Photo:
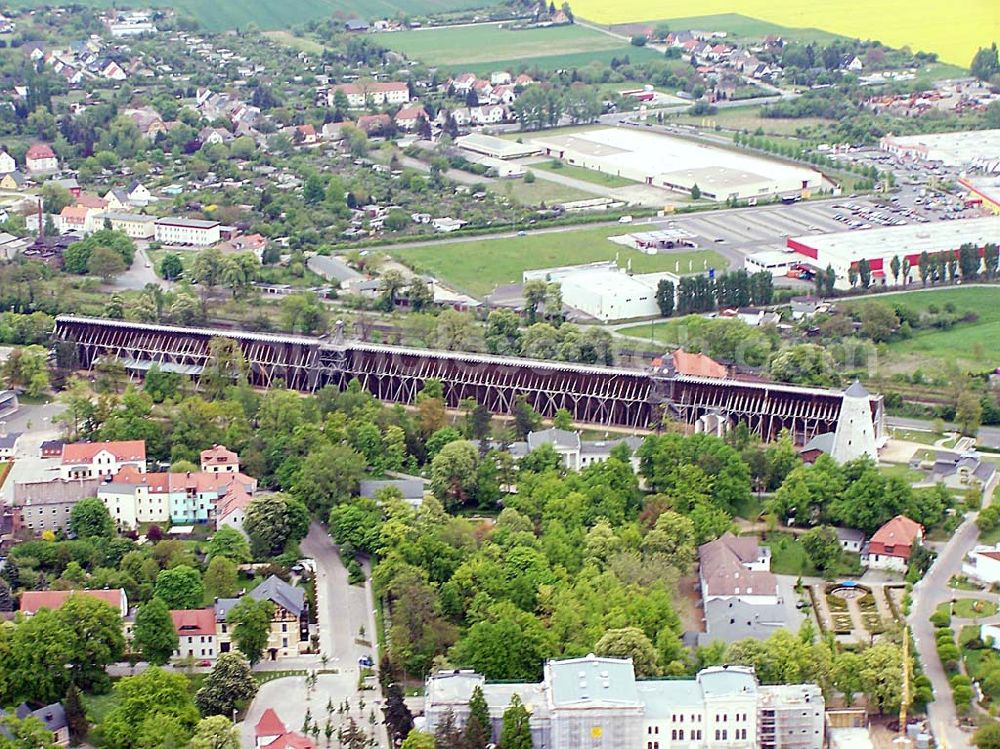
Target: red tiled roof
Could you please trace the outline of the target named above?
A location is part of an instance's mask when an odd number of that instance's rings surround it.
[[[407,90],[407,84],[402,82],[371,82],[363,85],[352,83],[338,84],[333,87],[333,91],[341,90],[346,94],[381,93],[396,91]]]
[[[903,515],[898,515],[887,522],[874,533],[870,540],[870,544],[882,544],[888,546],[900,545],[905,546],[912,546],[917,538],[923,533],[923,526]]]
[[[144,440],[133,440],[129,441],[103,442],[88,443],[84,442],[63,445],[62,458],[62,464],[73,463],[90,462],[100,452],[106,450],[120,460],[138,461],[146,459],[145,446]]]
[[[982,552],[978,552],[979,555],[996,561],[1000,561],[1000,552],[996,551],[984,551]]]
[[[261,736],[280,735],[286,733],[287,730],[284,724],[279,718],[276,713],[272,708],[268,708],[262,715],[256,726],[255,731],[257,737]]]
[[[91,209],[89,207],[80,205],[74,205],[72,206],[65,206],[60,213],[60,217],[64,219],[70,219],[77,222],[82,223],[86,220],[88,214]]]
[[[49,145],[42,143],[37,143],[28,148],[25,158],[34,160],[39,159],[46,159],[55,158],[55,153]]]
[[[216,635],[216,618],[214,608],[192,610],[171,610],[170,613],[178,636],[189,636]]]
[[[727,376],[727,371],[725,367],[704,354],[686,352],[682,349],[676,349],[672,355],[674,367],[679,374],[707,377],[723,378]]]
[[[237,510],[242,509],[246,509],[253,500],[253,496],[240,486],[237,485],[230,488],[228,492],[216,502],[216,517],[220,519],[225,517]]]
[[[397,121],[404,120],[417,119],[422,114],[426,117],[426,113],[423,107],[408,107],[406,108],[402,108],[396,113],[395,118]]]
[[[120,611],[123,592],[121,588],[110,590],[80,590],[58,591],[26,591],[22,594],[20,604],[20,611],[32,615],[42,608],[53,610],[60,608],[71,595],[75,594],[87,596],[102,600],[111,605],[116,611]]]
[[[300,734],[292,732],[289,732],[282,735],[266,746],[267,749],[317,749],[312,740]]]
[[[228,450],[225,446],[216,444],[211,448],[201,451],[200,455],[200,459],[202,463],[218,464],[223,465],[238,462],[238,456],[235,452]],[[259,233],[242,238],[245,240],[251,240],[255,238],[259,238],[263,239]]]
[[[76,204],[79,206],[84,206],[88,208],[104,209],[107,205],[107,201],[97,196],[85,194],[82,194],[76,198]]]
[[[126,466],[111,479],[113,484],[146,485],[153,493],[158,493],[191,489],[197,492],[221,490],[232,485],[242,488],[249,487],[251,491],[256,488],[256,480],[241,473],[228,473],[194,472],[190,473],[172,472],[141,473],[130,466]]]

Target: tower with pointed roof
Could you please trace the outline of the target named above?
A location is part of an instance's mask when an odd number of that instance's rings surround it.
[[[869,392],[856,380],[844,393],[843,399],[830,455],[835,461],[841,464],[866,455],[877,461],[877,448]]]

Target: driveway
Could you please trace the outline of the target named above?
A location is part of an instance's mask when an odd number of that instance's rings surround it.
[[[152,266],[152,262],[146,252],[145,246],[137,246],[133,262],[130,268],[116,278],[113,286],[131,290],[143,290],[150,282],[164,289],[170,288],[170,283],[159,277]]]
[[[56,439],[62,436],[62,430],[55,420],[64,409],[63,405],[57,401],[44,404],[21,404],[20,408],[0,421],[0,432],[23,432],[22,436],[18,442],[15,460],[0,492],[0,503],[9,504],[13,498],[14,486],[16,482],[44,481],[57,477],[59,462],[57,458],[44,459],[39,457],[41,441],[52,439]]]

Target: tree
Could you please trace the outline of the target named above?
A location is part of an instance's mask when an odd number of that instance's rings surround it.
[[[894,255],[890,262],[890,269],[893,276],[894,284],[898,284],[900,274],[902,267],[902,263],[898,255]]]
[[[119,254],[109,247],[99,246],[91,251],[87,264],[87,269],[89,274],[101,277],[105,282],[109,282],[112,278],[126,270],[125,262]]]
[[[653,644],[642,630],[637,627],[625,627],[616,629],[610,629],[596,642],[594,652],[598,655],[620,658],[631,658],[637,676],[658,676],[660,672],[657,662],[657,651]]]
[[[841,557],[841,546],[835,529],[829,526],[821,526],[810,529],[802,535],[801,540],[802,546],[810,560],[817,569],[825,571],[832,570]]]
[[[224,556],[216,556],[210,562],[205,574],[204,581],[205,590],[212,599],[233,597],[237,592],[238,587],[237,568],[236,563]]]
[[[522,292],[527,307],[529,324],[534,324],[537,319],[538,309],[545,300],[547,285],[545,281],[541,279],[531,279],[524,284]]]
[[[500,740],[500,746],[504,749],[533,749],[533,745],[530,726],[530,716],[519,696],[514,694],[508,707],[504,712]]]
[[[291,537],[291,521],[288,503],[282,494],[265,494],[254,498],[247,509],[244,524],[244,529],[250,539],[250,545],[253,557],[259,559],[276,556],[282,553]]]
[[[154,586],[154,595],[160,598],[171,609],[193,609],[202,607],[204,596],[204,589],[201,576],[197,570],[184,564],[172,568],[161,570],[157,576]]]
[[[515,433],[519,439],[523,440],[527,438],[528,433],[539,430],[541,423],[541,417],[527,400],[526,396],[522,395],[517,395],[515,399],[513,407],[514,429]]]
[[[657,519],[654,527],[643,540],[641,547],[644,554],[655,554],[662,555],[670,565],[685,573],[693,562],[695,555],[695,529],[691,519],[671,510],[665,510]]]
[[[972,436],[976,435],[982,422],[983,411],[982,400],[975,392],[969,389],[964,389],[956,401],[955,421],[963,435]]]
[[[52,740],[52,734],[44,724],[36,717],[29,715],[22,720],[13,715],[8,715],[0,718],[0,749],[55,749],[56,745]]]
[[[833,357],[824,347],[814,344],[798,344],[789,347],[772,357],[769,366],[770,375],[776,380],[796,384],[827,387],[836,383]]]
[[[973,735],[972,742],[978,749],[1000,749],[1000,722],[991,721],[980,726]]]
[[[260,265],[257,256],[251,252],[240,252],[225,256],[222,261],[220,269],[220,281],[230,289],[234,299],[242,295],[258,278]]]
[[[210,247],[199,252],[192,266],[191,279],[210,288],[220,283],[223,257],[221,251],[214,247]]]
[[[251,559],[249,542],[245,536],[233,527],[227,525],[219,528],[210,540],[207,547],[207,555],[210,560],[216,557],[224,557],[238,564],[249,562]]]
[[[446,509],[456,509],[470,500],[476,483],[476,472],[478,461],[478,451],[472,442],[460,440],[446,444],[434,458],[431,465],[431,488],[437,498],[444,504]]]
[[[862,663],[860,673],[862,690],[868,697],[871,705],[884,714],[894,714],[899,710],[901,695],[902,653],[899,645],[882,641],[862,652]]]
[[[8,356],[1,369],[4,381],[10,389],[21,388],[29,397],[39,397],[49,390],[50,384],[48,365],[48,352],[41,345],[31,345],[26,347],[14,348]]]
[[[190,749],[240,749],[239,732],[227,717],[220,715],[212,715],[199,721],[195,728],[190,745]]]
[[[46,182],[42,187],[43,211],[48,214],[58,214],[66,207],[71,206],[75,203],[75,199],[68,189],[54,182]]]
[[[998,48],[995,41],[989,48],[979,48],[974,56],[970,66],[970,71],[975,78],[984,81],[989,81],[995,74],[1000,73],[1000,59],[998,59]]]
[[[884,342],[890,339],[899,326],[899,319],[894,310],[887,305],[879,302],[869,302],[861,306],[861,333],[877,343]]]
[[[871,267],[869,262],[866,258],[862,258],[857,265],[857,270],[862,289],[867,289],[871,286],[872,272]]]
[[[82,742],[86,736],[90,726],[82,700],[80,691],[75,684],[70,684],[63,702],[65,714],[70,736],[71,744],[76,745]]]
[[[675,302],[675,288],[673,283],[666,279],[660,279],[657,285],[656,300],[660,312],[663,317],[669,317],[673,315]]]
[[[160,263],[160,272],[163,277],[168,280],[174,280],[178,278],[183,271],[183,265],[179,256],[175,253],[167,253],[162,259]]]
[[[115,534],[115,525],[107,508],[101,500],[96,498],[88,498],[82,500],[73,506],[70,514],[69,523],[70,532],[79,539],[95,538],[111,539]]]
[[[469,713],[464,730],[464,737],[465,749],[485,749],[492,739],[492,724],[489,713],[489,709],[482,689],[478,684],[474,689],[469,702]]]
[[[307,507],[309,511],[321,517],[326,517],[334,504],[338,504],[357,492],[358,486],[365,467],[365,460],[358,452],[345,445],[325,445],[311,451],[303,462],[302,467],[292,489],[293,495]]]
[[[116,705],[106,716],[102,724],[102,731],[106,745],[112,749],[142,749],[146,746],[169,746],[165,739],[187,741],[200,717],[189,690],[189,680],[183,674],[167,672],[157,667],[152,667],[138,675],[122,679],[115,687]],[[158,740],[162,742],[149,744]]]
[[[206,677],[202,687],[197,691],[195,701],[203,716],[217,715],[230,716],[235,708],[248,704],[257,692],[257,683],[253,676],[249,663],[242,654],[233,652],[220,653],[210,673]]]
[[[696,183],[692,185],[690,192],[691,198],[694,200],[699,200],[702,194],[699,187]]]
[[[177,649],[179,640],[168,606],[162,599],[155,597],[146,603],[141,605],[136,614],[132,646],[148,662],[157,666],[166,664]]]
[[[268,600],[258,601],[249,596],[243,596],[227,615],[227,621],[232,627],[233,638],[240,650],[253,666],[259,662],[268,643],[274,605]]]
[[[436,749],[436,744],[434,734],[427,733],[422,731],[411,731],[403,741],[400,749]]]

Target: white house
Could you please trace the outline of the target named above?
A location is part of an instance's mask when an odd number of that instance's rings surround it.
[[[155,200],[150,191],[136,179],[129,187],[127,191],[128,200],[133,206],[140,207],[144,207]]]
[[[204,609],[188,610],[174,610],[170,612],[178,639],[178,646],[174,653],[174,657],[214,660],[217,652],[216,618],[214,607]]]
[[[0,150],[0,174],[7,174],[16,170],[16,163],[13,157],[5,151]]]
[[[888,521],[874,533],[861,555],[862,563],[873,569],[879,569],[900,572],[906,572],[910,556],[923,537],[923,526],[905,516],[899,515]]]
[[[118,473],[124,466],[130,466],[140,473],[146,473],[146,462],[145,443],[141,440],[90,443],[84,442],[67,444],[62,447],[60,470],[60,477],[64,479],[90,478],[103,476],[111,477]]]
[[[30,146],[26,153],[26,168],[29,173],[37,174],[57,171],[59,168],[58,160],[52,148],[46,144],[42,143],[37,143]]]
[[[14,458],[17,445],[21,436],[21,432],[13,432],[6,434],[0,434],[0,459],[6,460],[10,460]]]
[[[978,580],[989,585],[1000,583],[1000,543],[995,546],[977,546],[965,559],[962,566],[962,571],[964,575]]]
[[[403,82],[360,82],[354,83],[337,84],[328,90],[328,106],[334,106],[334,97],[339,90],[346,95],[350,108],[363,108],[369,106],[381,106],[387,104],[405,104],[410,101],[409,86]]]
[[[216,244],[220,241],[220,222],[211,220],[191,219],[179,217],[167,217],[156,220],[155,228],[155,240],[167,245],[210,246]]]
[[[770,549],[760,545],[755,537],[738,537],[728,532],[719,538],[699,547],[699,571],[703,602],[719,599],[737,599],[749,604],[762,605],[773,605],[779,602],[776,577],[770,572]]]
[[[240,462],[238,454],[221,445],[216,444],[211,448],[201,451],[200,456],[200,463],[201,471],[207,473],[239,473],[240,467]]]

